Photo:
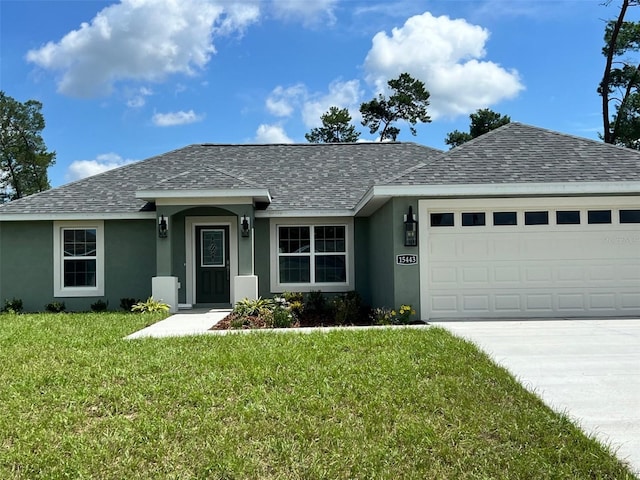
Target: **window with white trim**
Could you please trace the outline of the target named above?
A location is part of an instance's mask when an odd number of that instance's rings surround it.
[[[278,226],[278,270],[279,284],[308,284],[322,283],[343,284],[347,283],[346,225],[289,226]]]
[[[272,219],[271,226],[272,251],[271,258],[271,288],[273,292],[288,291],[307,291],[318,290],[330,292],[347,291],[353,289],[354,282],[353,235],[353,220],[349,218],[331,219],[310,218],[302,219]]]
[[[81,222],[77,223],[69,222],[54,222],[54,297],[104,296],[104,253],[103,222]]]

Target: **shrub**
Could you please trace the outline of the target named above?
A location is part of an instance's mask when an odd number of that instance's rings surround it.
[[[370,318],[373,324],[378,325],[390,325],[394,323],[395,317],[392,310],[384,307],[380,307],[382,308],[377,308],[373,309]]]
[[[270,313],[271,319],[270,323],[272,327],[277,328],[288,328],[292,326],[294,322],[294,317],[290,310],[285,306],[281,304],[277,304]]]
[[[56,313],[60,313],[65,311],[66,310],[66,306],[64,302],[59,302],[55,301],[45,305],[45,309],[47,312]]]
[[[146,301],[142,302],[143,301],[138,302],[132,306],[131,311],[136,312],[144,313],[167,312],[170,310],[170,306],[167,304],[153,299],[153,297],[149,297]]]
[[[307,295],[305,306],[305,310],[311,313],[320,314],[327,312],[327,303],[326,298],[321,291],[310,291]]]
[[[412,314],[414,316],[416,312],[411,305],[406,305],[402,304],[398,310],[391,310],[385,307],[373,309],[370,318],[374,324],[381,325],[405,325],[410,323]]]
[[[361,312],[363,307],[360,295],[354,291],[336,296],[333,300],[332,305],[333,306],[335,323],[339,325],[344,325],[358,322],[361,317]]]
[[[304,302],[304,294],[301,292],[285,292],[282,294],[282,298],[283,298],[289,303],[299,302],[302,303]]]
[[[128,312],[131,312],[132,308],[135,304],[140,302],[139,298],[138,300],[137,300],[133,298],[129,298],[125,297],[120,299],[120,308]]]
[[[21,299],[14,298],[10,300],[5,300],[4,306],[1,311],[3,312],[16,314],[22,312],[23,308],[23,303]]]
[[[301,318],[304,311],[305,307],[304,303],[300,301],[292,301],[289,305],[290,312],[298,319],[300,319]]]
[[[107,310],[108,306],[108,302],[103,302],[105,301],[98,299],[95,303],[91,304],[91,310],[94,312],[103,312]]]
[[[270,299],[264,299],[260,297],[257,299],[251,299],[245,298],[237,302],[232,313],[236,314],[241,317],[252,316],[259,316],[265,312],[272,310],[275,304],[274,300]]]
[[[412,309],[412,305],[404,305],[403,303],[400,307],[396,315],[396,320],[398,324],[406,325],[406,324],[410,323],[410,319],[411,315],[415,315],[416,311]]]

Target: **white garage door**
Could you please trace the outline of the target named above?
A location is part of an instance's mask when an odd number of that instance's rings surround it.
[[[635,316],[640,315],[640,197],[593,198],[457,200],[423,200],[419,201],[421,300],[422,318],[481,318]]]

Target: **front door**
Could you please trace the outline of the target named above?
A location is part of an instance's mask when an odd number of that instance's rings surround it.
[[[196,226],[195,232],[196,252],[195,258],[196,262],[195,270],[196,274],[196,304],[230,304],[230,298],[229,230],[229,226]]]

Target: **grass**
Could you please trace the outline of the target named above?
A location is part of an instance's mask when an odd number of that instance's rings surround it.
[[[126,314],[0,315],[0,478],[50,479],[71,478],[334,479],[503,479],[620,479],[635,478],[604,446],[582,434],[566,417],[552,412],[476,348],[441,329],[387,329],[304,334],[260,333],[126,341],[121,338],[160,317]]]

